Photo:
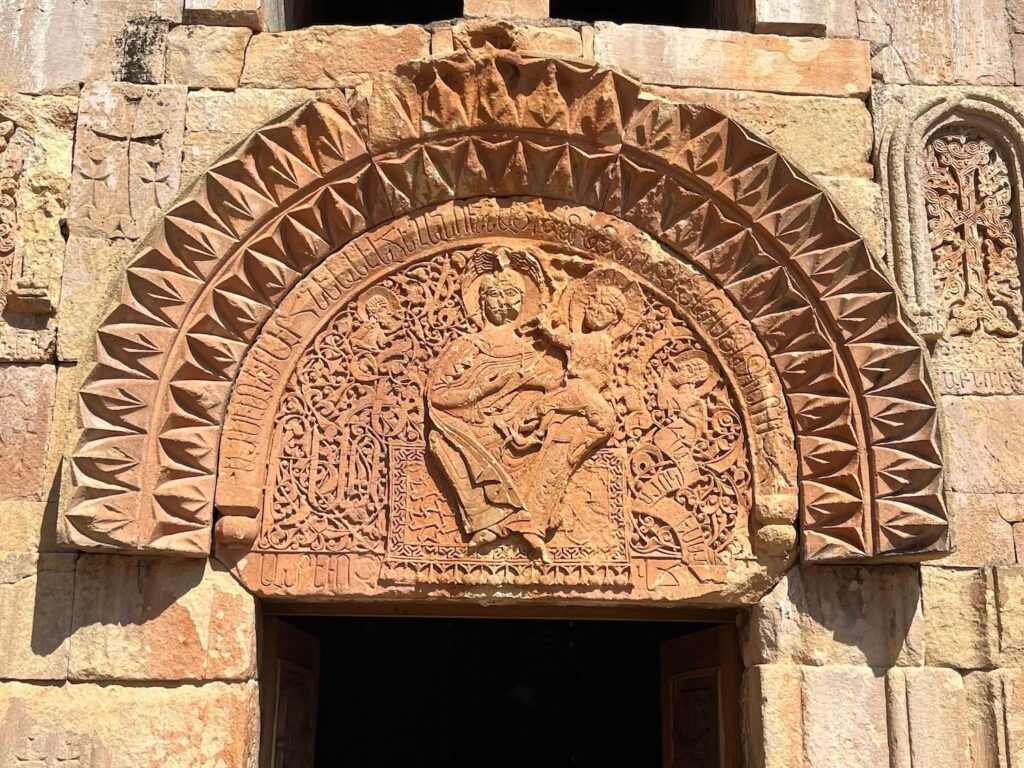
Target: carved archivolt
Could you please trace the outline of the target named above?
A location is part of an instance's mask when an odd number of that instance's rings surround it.
[[[821,559],[914,555],[941,550],[947,543],[936,413],[921,349],[903,321],[895,293],[824,195],[767,146],[713,109],[655,99],[618,73],[583,65],[503,55],[420,62],[377,80],[365,101],[316,101],[253,136],[236,158],[214,167],[186,201],[167,214],[152,244],[129,266],[123,300],[99,331],[99,362],[80,394],[85,435],[74,457],[75,494],[66,516],[69,539],[81,547],[208,553],[216,498],[222,539],[259,552],[367,551],[386,557],[382,577],[396,582],[619,584],[641,549],[662,555],[656,529],[646,541],[620,541],[612,528],[599,536],[601,552],[581,555],[550,537],[517,572],[516,556],[465,566],[462,548],[473,534],[528,537],[540,513],[553,537],[569,535],[558,514],[579,487],[599,488],[609,510],[657,503],[655,484],[687,466],[726,493],[691,499],[695,533],[683,510],[664,547],[693,547],[691,554],[671,553],[698,575],[731,557],[777,573],[787,561],[797,498],[805,557]],[[487,405],[487,389],[459,387],[478,359],[509,360],[516,349],[538,382],[553,364],[554,384],[537,384],[516,421],[491,427],[522,448],[522,467],[487,446],[460,408]],[[460,534],[424,542],[375,523],[373,500],[383,495],[409,519],[427,510],[424,493],[437,491],[460,511]],[[431,477],[431,487],[398,486],[374,472],[357,500],[318,475],[316,490],[302,484],[323,451],[334,468],[355,456],[367,467],[386,452],[405,479]],[[488,523],[463,483],[470,454],[491,463],[509,515]],[[582,453],[544,454],[558,487],[539,502],[537,452],[571,432]],[[661,437],[662,473],[624,465],[654,445],[657,419],[679,426]],[[634,376],[604,361],[646,359],[649,370]],[[719,441],[672,449],[687,428]],[[576,430],[540,423],[548,409],[575,420]],[[308,589],[273,577],[269,592]],[[378,414],[359,409],[366,391],[380,407]],[[421,544],[442,553],[426,568]],[[620,528],[632,536],[643,528],[635,520]],[[422,322],[401,319],[411,306]],[[527,390],[516,378],[507,393]]]
[[[971,92],[908,89],[886,104],[885,128],[880,137],[880,173],[885,180],[890,209],[890,245],[894,274],[905,295],[918,330],[933,344],[940,390],[960,394],[977,393],[1024,392],[1024,368],[1021,363],[1022,321],[1021,275],[1018,251],[1021,232],[1020,203],[1022,190],[1021,149],[1024,145],[1024,112],[988,89]]]

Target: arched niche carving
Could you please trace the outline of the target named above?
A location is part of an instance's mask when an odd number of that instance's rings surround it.
[[[604,216],[611,225],[670,256],[725,296],[771,360],[795,439],[797,468],[784,471],[798,496],[802,553],[810,560],[923,557],[945,550],[946,535],[935,405],[921,347],[905,324],[893,289],[824,194],[768,146],[708,106],[671,103],[643,93],[637,83],[615,72],[581,64],[499,54],[415,62],[375,81],[370,96],[350,102],[337,98],[316,101],[254,135],[235,158],[215,166],[179,206],[170,211],[148,246],[128,269],[123,299],[98,332],[98,363],[81,391],[84,437],[73,458],[75,489],[63,526],[69,541],[84,548],[205,554],[210,550],[215,494],[227,513],[224,539],[251,537],[243,520],[260,502],[240,495],[244,482],[217,492],[217,465],[232,386],[286,304],[337,256],[390,226],[397,232],[446,205],[464,208],[475,200],[519,198],[540,206],[577,206],[582,217]],[[790,525],[766,495],[751,500],[754,552],[761,527]],[[777,565],[758,567],[769,576],[787,562],[787,543],[770,531],[760,538]]]
[[[958,394],[1024,393],[1024,314],[1022,310],[1020,244],[1022,222],[1024,106],[989,89],[976,90],[907,88],[883,102],[879,163],[889,207],[889,240],[893,273],[907,300],[916,328],[931,345],[940,391]]]

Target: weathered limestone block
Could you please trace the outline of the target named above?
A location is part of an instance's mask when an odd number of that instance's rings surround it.
[[[1020,472],[1021,448],[1024,444],[1024,398],[1007,396],[971,397],[944,396],[942,400],[948,438],[945,453],[948,483],[952,491],[975,493],[1024,493],[1024,472]]]
[[[46,496],[45,479],[43,474],[49,429],[55,395],[56,371],[53,365],[0,364],[0,426],[0,465],[3,469],[0,478],[0,499],[43,500]]]
[[[746,765],[762,768],[788,768],[803,765],[803,716],[802,669],[796,666],[784,665],[760,665],[749,668],[744,674],[742,698],[745,709],[744,743],[746,751]]]
[[[246,47],[253,33],[249,29],[242,27],[180,26],[174,28],[168,36],[166,82],[185,85],[194,88],[234,88],[238,85],[244,61]]]
[[[1010,667],[1024,667],[1024,567],[997,567],[993,569],[998,614],[999,650],[999,665]]]
[[[61,223],[67,209],[73,139],[78,99],[74,97],[42,96],[36,97],[0,92],[0,310],[5,314],[0,323],[0,361],[41,362],[54,359],[55,327],[50,315],[57,300],[64,246]]]
[[[121,294],[125,268],[136,248],[134,241],[123,239],[111,240],[101,237],[72,235],[67,242],[60,303],[57,313],[57,356],[61,363],[95,358],[95,334],[100,323]]]
[[[801,664],[815,666],[842,664],[862,664],[875,667],[922,664],[924,657],[924,621],[922,617],[917,568],[900,566],[850,567],[809,566],[792,569],[752,610],[746,632],[744,654],[747,664]]]
[[[968,733],[962,726],[967,720],[966,694],[962,677],[956,670],[930,668],[901,668],[888,671],[886,682],[891,757],[888,765],[892,768],[930,768],[937,765],[946,768],[965,768],[970,767],[968,749]]]
[[[948,84],[959,83],[1002,85],[1013,85],[1014,77],[1009,25],[1004,0],[896,0],[859,0],[860,38],[871,41],[875,52],[872,63],[876,78],[889,83]]]
[[[68,638],[71,625],[76,556],[71,554],[45,554],[0,552],[0,649],[0,679],[31,680],[60,680],[66,678],[68,666]]]
[[[887,763],[889,755],[886,722],[885,680],[873,670],[863,667],[829,666],[803,669],[804,743],[805,764],[814,768],[877,768]]]
[[[117,83],[92,83],[83,89],[76,135],[69,226],[71,234],[134,240],[146,234],[159,210],[173,200],[179,187],[186,90],[183,85],[140,86]]]
[[[317,26],[290,32],[256,35],[250,40],[241,79],[241,86],[276,88],[324,88],[357,84],[380,72],[391,69],[400,63],[429,55],[430,34],[421,27],[409,25],[396,27],[374,25],[365,27]]]
[[[172,687],[132,687],[68,684],[61,686],[43,686],[20,683],[0,684],[0,767],[5,768],[26,768],[30,766],[62,766],[86,768],[250,768],[257,766],[259,707],[255,682],[230,684],[183,685]]]
[[[183,150],[182,185],[187,187],[218,159],[258,128],[315,96],[315,91],[300,89],[243,89],[229,92],[203,90],[188,93]]]
[[[46,501],[10,501],[0,501],[0,552],[30,553],[54,551],[56,545],[54,539],[56,515],[56,504]]]
[[[1024,669],[1005,669],[985,672],[976,672],[965,675],[964,682],[967,699],[967,729],[972,767],[1016,768],[1024,763]]]
[[[652,86],[650,90],[665,98],[706,104],[733,118],[767,141],[788,159],[814,175],[870,178],[874,175],[871,163],[872,131],[871,116],[863,100],[852,98],[835,98],[783,95],[743,91]]]
[[[996,659],[996,608],[992,585],[992,575],[988,569],[957,569],[926,565],[921,567],[922,593],[924,606],[926,662],[928,666],[941,666],[962,669],[982,669],[994,666]]]
[[[829,3],[825,0],[752,0],[752,23],[754,32],[787,35],[825,36],[828,27],[829,15]]]
[[[644,82],[654,84],[776,92],[780,93],[843,96],[865,96],[869,90],[871,80],[868,44],[855,40],[798,38],[708,30],[672,28],[630,24],[621,25],[601,22],[596,25],[595,54],[598,63],[622,68],[634,73]]]
[[[849,176],[817,176],[816,180],[825,190],[837,205],[848,221],[864,239],[869,250],[879,263],[883,262],[886,252],[884,225],[885,221],[883,194],[879,184],[869,179]]]
[[[496,17],[547,18],[549,14],[549,0],[463,0],[463,15],[467,17]]]
[[[141,83],[158,83],[162,81],[166,32],[170,23],[181,23],[181,0],[120,0],[116,2],[24,2],[20,0],[1,0],[0,5],[0,28],[5,32],[0,37],[0,85],[24,93],[39,93],[65,90],[77,92],[80,83],[96,80],[125,80]]]
[[[462,21],[452,28],[453,50],[468,50],[482,48],[489,44],[502,50],[513,50],[534,55],[578,59],[583,58],[583,41],[579,31],[571,27],[547,27],[516,24],[505,21]]]
[[[255,669],[255,600],[225,571],[207,561],[194,560],[85,555],[80,558],[76,576],[73,633],[70,646],[70,680],[244,680],[252,677]]]
[[[1019,507],[1021,498],[1012,494],[966,493],[950,493],[948,497],[950,504],[950,520],[955,551],[941,561],[946,565],[974,566],[991,565],[1011,565],[1016,562],[1012,523],[1004,517],[1004,510],[1011,514]]]
[[[285,15],[284,0],[184,0],[183,20],[187,24],[222,26],[243,26],[258,32],[278,32],[285,28]]]

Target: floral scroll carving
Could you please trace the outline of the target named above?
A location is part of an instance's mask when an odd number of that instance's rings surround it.
[[[900,103],[894,100],[882,111],[889,126],[880,139],[884,150],[881,172],[888,177],[888,193],[893,211],[890,238],[894,271],[907,296],[919,331],[931,342],[941,391],[957,394],[1024,392],[1024,380],[1020,243],[1020,148],[1024,139],[1020,111],[987,91],[945,94],[908,89]]]
[[[798,496],[804,557],[830,559],[927,554],[945,548],[946,529],[934,403],[920,348],[902,318],[895,293],[823,194],[765,145],[713,110],[651,98],[626,77],[589,66],[500,54],[419,62],[378,80],[364,103],[314,102],[283,122],[257,132],[237,157],[213,168],[193,197],[172,210],[128,272],[124,299],[100,331],[97,367],[81,392],[85,435],[74,459],[76,491],[65,517],[65,537],[82,547],[207,553],[216,496],[220,545],[264,550],[261,569],[276,561],[282,572],[242,574],[257,590],[315,590],[316,580],[368,584],[366,554],[392,582],[571,584],[590,577],[601,590],[622,588],[621,566],[641,592],[658,582],[687,596],[729,593],[737,578],[750,585],[786,567]],[[448,401],[460,346],[482,350],[485,330],[471,316],[483,282],[498,293],[547,281],[550,298],[521,331],[562,362],[552,390],[533,399],[579,424],[580,458],[565,461],[550,497],[570,498],[580,484],[613,498],[678,515],[672,534],[650,520],[626,518],[627,540],[604,534],[607,569],[594,577],[593,558],[565,559],[557,502],[543,503],[543,548],[509,524],[466,525],[471,495],[459,502],[460,452],[444,432],[458,397]],[[312,455],[303,438],[318,429],[333,468],[350,459],[406,467],[403,478],[430,477],[433,487],[410,487],[396,506],[408,523],[431,507],[430,492],[444,496],[455,555],[424,567],[418,545],[444,549],[445,543],[394,539],[386,519],[373,528],[373,487],[348,502],[324,475],[314,490],[281,480]],[[289,396],[308,384],[301,351],[319,346],[338,366],[318,391],[334,393],[342,380],[374,392],[386,375],[388,398],[408,389],[401,412],[414,428],[385,447],[368,432],[340,433],[335,413],[308,410],[317,395]],[[606,369],[659,316],[676,345],[650,358],[669,380],[651,379],[629,398],[618,390],[639,380]],[[528,409],[493,433],[529,454],[558,432]],[[688,523],[702,489],[744,470],[722,512]],[[663,433],[639,431],[635,467],[616,457],[632,412],[659,419]],[[430,317],[422,296],[431,291],[446,319],[412,333],[409,317]],[[732,329],[746,328],[760,355],[737,353]],[[481,248],[501,269],[466,275]],[[731,557],[726,574],[701,573],[701,562]],[[320,561],[333,545],[359,556]],[[525,251],[541,267],[539,282],[523,267]],[[276,435],[293,413],[305,427]],[[699,468],[717,465],[724,451],[717,477],[701,480]],[[509,556],[481,565],[488,546]],[[437,465],[447,441],[453,473]],[[494,319],[516,313],[493,302]],[[301,526],[285,513],[303,506]],[[444,277],[438,270],[464,261],[465,265]],[[357,399],[331,405],[351,413]]]

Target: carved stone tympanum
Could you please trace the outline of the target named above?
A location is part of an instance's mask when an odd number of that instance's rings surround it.
[[[171,211],[128,272],[123,299],[99,330],[96,367],[80,393],[85,434],[73,458],[75,494],[63,517],[63,538],[82,547],[206,554],[215,517],[218,553],[254,591],[270,595],[453,595],[461,591],[515,589],[531,594],[739,602],[752,599],[792,562],[799,518],[804,557],[831,560],[929,555],[947,545],[936,412],[921,348],[905,324],[895,292],[822,192],[764,144],[709,107],[663,102],[619,74],[589,66],[492,51],[410,64],[374,80],[371,91],[345,103],[334,94],[255,134],[236,157],[212,168],[192,196]]]

